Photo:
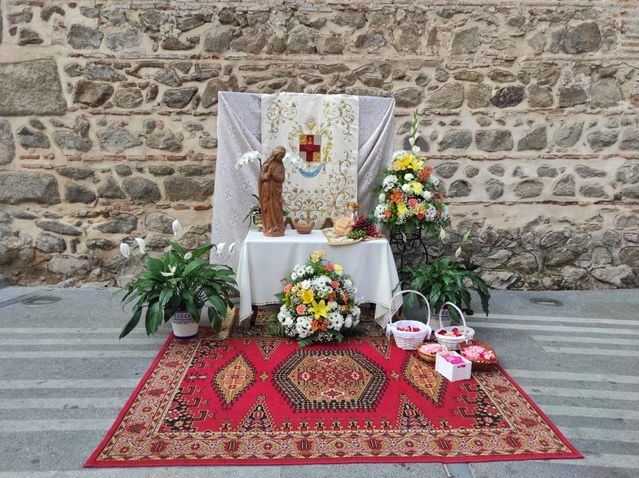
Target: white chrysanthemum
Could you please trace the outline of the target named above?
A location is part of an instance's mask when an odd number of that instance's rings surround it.
[[[383,179],[382,184],[383,189],[388,191],[389,190],[393,188],[393,187],[397,182],[397,176],[391,174],[387,176]]]
[[[432,221],[436,218],[437,210],[432,204],[429,204],[427,210],[425,214],[425,219],[428,221]]]
[[[300,284],[303,289],[309,289],[311,286],[311,281],[307,279],[305,280],[303,280]]]
[[[353,319],[351,315],[349,313],[344,319],[344,327],[349,328],[351,328],[353,325]]]
[[[354,319],[358,319],[359,318],[361,314],[361,310],[358,306],[354,306],[351,312],[352,315]]]
[[[378,219],[384,219],[384,214],[386,210],[386,208],[385,204],[381,204],[377,205],[374,211],[374,216]]]
[[[404,150],[398,150],[393,153],[392,158],[393,160],[397,159],[397,158],[405,155],[406,153],[406,151]]]
[[[437,177],[431,175],[428,180],[433,186],[437,187],[440,183],[439,177],[438,179]]]
[[[385,202],[386,198],[385,194],[384,193],[380,193],[378,196],[378,202],[383,203],[381,202]]]
[[[429,200],[432,198],[432,194],[430,190],[424,189],[423,193],[422,195],[425,200]]]
[[[401,188],[403,192],[409,192],[411,188],[409,184],[403,184]]]
[[[415,176],[413,174],[409,173],[405,175],[404,178],[406,181],[410,181],[414,179]]]

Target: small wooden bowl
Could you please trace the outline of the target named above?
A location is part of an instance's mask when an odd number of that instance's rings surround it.
[[[301,222],[297,219],[293,220],[293,225],[296,231],[300,234],[310,234],[310,233],[313,229],[315,225],[315,221],[307,222]]]

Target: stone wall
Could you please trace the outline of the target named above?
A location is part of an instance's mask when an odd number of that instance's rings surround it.
[[[411,111],[420,111],[423,134],[419,142],[447,189],[456,231],[474,230],[464,252],[482,266],[492,285],[502,288],[574,288],[638,286],[639,264],[639,15],[635,0],[599,1],[405,1],[333,2],[97,1],[0,0],[0,274],[4,283],[125,281],[139,267],[117,256],[118,242],[143,235],[152,250],[161,250],[170,238],[170,223],[175,216],[189,226],[187,239],[192,245],[208,241],[216,152],[216,103],[218,90],[267,92],[293,91],[393,96],[397,103],[397,145],[405,144]]]

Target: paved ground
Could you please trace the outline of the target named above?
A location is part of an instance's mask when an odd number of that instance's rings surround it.
[[[157,477],[302,477],[438,477],[481,478],[516,477],[639,477],[639,291],[557,292],[494,292],[491,319],[472,319],[480,337],[496,346],[504,366],[587,458],[583,460],[507,462],[460,465],[422,464],[265,467],[213,467],[82,470],[81,465],[103,436],[165,338],[167,331],[149,340],[140,330],[121,342],[116,339],[125,316],[112,292],[103,290],[0,288],[0,477]],[[558,299],[564,305],[534,304],[530,298]]]

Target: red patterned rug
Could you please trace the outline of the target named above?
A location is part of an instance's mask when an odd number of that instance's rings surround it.
[[[378,337],[346,340],[340,345],[319,345],[300,349],[294,341],[270,338],[219,339],[203,328],[199,339],[188,341],[167,340],[156,359],[105,438],[85,464],[89,467],[191,465],[264,465],[377,462],[461,462],[582,457],[503,370],[477,371],[470,380],[450,383],[412,353],[401,350]]]

